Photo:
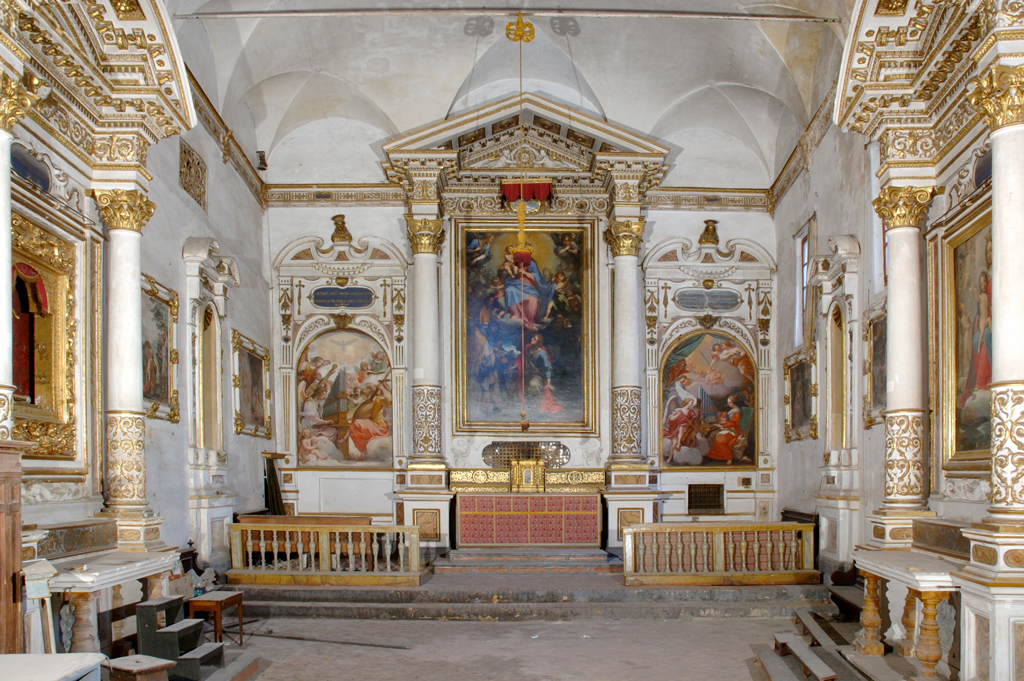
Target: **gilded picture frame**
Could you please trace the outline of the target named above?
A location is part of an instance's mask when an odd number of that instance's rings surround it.
[[[270,358],[269,350],[232,328],[232,384],[234,399],[234,433],[272,439],[271,417]]]
[[[818,388],[817,355],[815,344],[795,352],[785,359],[783,365],[785,418],[784,432],[786,443],[807,439],[818,439]]]
[[[941,297],[938,341],[940,364],[941,443],[943,468],[947,470],[987,474],[990,468],[991,402],[988,386],[991,381],[991,209],[987,199],[975,210],[965,214],[943,231],[938,248]]]
[[[11,223],[14,297],[19,300],[14,311],[14,365],[15,393],[13,410],[14,424],[11,439],[34,442],[36,446],[23,452],[22,459],[71,460],[76,459],[75,436],[75,390],[76,324],[75,295],[77,267],[75,246],[15,212]],[[19,374],[19,324],[33,323],[32,337],[37,342],[24,345],[21,359],[27,368]],[[22,301],[28,308],[20,311]]]
[[[518,223],[511,217],[455,219],[452,226],[453,264],[452,268],[455,408],[453,416],[455,432],[522,433],[520,387],[525,400],[529,433],[596,434],[595,270],[596,223],[593,219],[532,217],[525,227],[527,243],[533,248],[532,265],[539,292],[549,286],[554,294],[542,294],[536,301],[529,288],[512,290],[520,282],[519,275],[502,277],[508,247],[516,242]],[[491,351],[496,363],[513,364],[526,355],[525,386],[504,385],[502,378],[512,375],[497,368],[487,378],[482,373],[480,355]],[[512,328],[521,319],[518,314],[529,316],[528,323]],[[493,309],[482,309],[484,299],[493,300]],[[491,286],[499,278],[499,287]]]
[[[142,284],[143,370],[143,399],[148,405],[146,413],[147,418],[179,423],[180,417],[178,379],[179,353],[177,347],[177,331],[179,316],[179,296],[177,292],[159,283],[152,276],[142,273]]]
[[[863,319],[863,332],[862,336],[864,356],[862,372],[863,378],[863,404],[862,408],[863,428],[868,430],[879,424],[884,424],[884,412],[886,404],[886,361],[887,319],[884,301],[866,310]]]

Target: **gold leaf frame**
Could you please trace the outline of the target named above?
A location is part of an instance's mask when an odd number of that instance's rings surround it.
[[[271,392],[270,361],[269,350],[232,328],[232,391],[234,399],[234,415],[233,422],[235,434],[246,434],[253,437],[272,438]],[[241,410],[240,364],[242,352],[247,352],[262,359],[264,392],[258,397],[263,400],[264,418],[264,425],[246,423],[242,415]]]
[[[939,261],[929,268],[931,273],[938,274],[938,281],[932,284],[940,298],[937,323],[938,333],[933,342],[937,343],[939,370],[938,420],[941,430],[939,437],[943,470],[987,477],[990,470],[991,451],[987,449],[957,451],[955,434],[956,422],[956,300],[954,276],[955,250],[992,223],[991,204],[989,198],[980,202],[975,209],[965,213],[941,234],[936,251],[928,252],[931,257],[937,256]]]
[[[879,409],[872,408],[875,392],[881,390],[884,397],[886,390],[886,385],[875,386],[872,379],[873,369],[874,329],[877,324],[888,320],[884,300],[865,311],[863,317],[863,332],[862,336],[864,357],[862,370],[863,380],[863,402],[862,411],[863,429],[868,430],[877,425],[884,424],[884,406]],[[886,339],[889,333],[886,325]]]
[[[595,389],[597,378],[595,367],[597,357],[595,332],[597,275],[595,242],[598,228],[595,220],[588,218],[528,218],[525,230],[529,234],[545,234],[553,232],[579,232],[582,237],[582,251],[585,261],[581,271],[585,278],[582,294],[583,304],[582,376],[583,382],[583,420],[575,422],[531,423],[529,433],[597,434],[596,400]],[[471,421],[468,413],[467,390],[469,374],[467,364],[466,301],[465,237],[468,232],[490,231],[497,232],[515,232],[519,227],[513,216],[493,218],[457,218],[452,220],[450,240],[453,245],[452,258],[452,288],[454,299],[452,309],[455,342],[453,362],[455,393],[453,415],[455,433],[522,433],[520,420],[505,422]]]
[[[47,287],[52,329],[50,339],[50,358],[44,376],[51,388],[49,405],[43,406],[15,402],[13,439],[35,442],[36,446],[22,454],[23,459],[72,460],[76,458],[75,396],[76,320],[75,300],[76,278],[76,246],[44,229],[18,213],[12,212],[12,254],[14,262],[23,262],[38,271]]]
[[[783,364],[785,420],[784,425],[784,435],[787,443],[795,440],[818,439],[818,392],[819,394],[816,344],[812,344],[786,357]],[[805,363],[808,367],[810,414],[809,424],[805,427],[793,428],[792,399],[792,390],[791,371],[793,367]]]
[[[177,372],[179,363],[179,354],[177,346],[177,327],[179,319],[179,296],[177,292],[161,284],[149,275],[142,273],[142,292],[153,300],[168,306],[170,314],[170,325],[168,331],[169,359],[168,373],[169,393],[169,402],[151,401],[146,412],[146,418],[164,420],[177,424],[180,420],[180,410]]]

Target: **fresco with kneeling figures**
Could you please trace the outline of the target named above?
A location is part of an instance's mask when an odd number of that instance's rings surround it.
[[[378,467],[391,465],[393,446],[392,368],[386,352],[373,338],[357,331],[337,330],[319,336],[309,343],[300,355],[296,370],[298,418],[298,455],[300,467]]]
[[[663,467],[755,465],[757,452],[756,433],[756,366],[747,350],[735,339],[723,333],[711,332],[698,332],[680,339],[667,354],[661,370],[661,415],[662,435],[661,454]]]

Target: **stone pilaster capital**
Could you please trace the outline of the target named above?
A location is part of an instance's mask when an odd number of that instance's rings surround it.
[[[639,256],[640,249],[645,228],[645,221],[642,217],[634,220],[610,221],[609,226],[604,233],[604,239],[611,249],[614,256]]]
[[[92,192],[99,207],[99,214],[109,230],[123,229],[141,233],[142,229],[155,213],[156,205],[142,191],[120,189],[104,190],[96,189]]]
[[[995,63],[985,73],[968,81],[968,100],[973,108],[984,115],[987,123],[993,131],[1004,127],[1024,123],[1024,65],[1010,66]]]
[[[900,187],[887,186],[882,189],[878,197],[872,203],[876,212],[882,219],[886,229],[909,227],[920,228],[927,214],[928,205],[936,192],[935,187],[916,187],[912,186]]]
[[[406,215],[408,238],[414,255],[422,253],[438,254],[445,239],[445,233],[442,219],[418,218],[413,215]]]
[[[47,90],[42,81],[27,72],[21,79],[16,79],[3,72],[0,76],[0,127],[10,133],[18,121],[45,95]]]

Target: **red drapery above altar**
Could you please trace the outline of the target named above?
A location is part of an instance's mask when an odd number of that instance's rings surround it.
[[[506,180],[502,182],[502,190],[505,200],[511,203],[516,201],[521,198],[526,201],[534,200],[541,201],[547,200],[551,194],[551,181],[547,180],[540,182],[528,180],[519,181],[515,180]]]

